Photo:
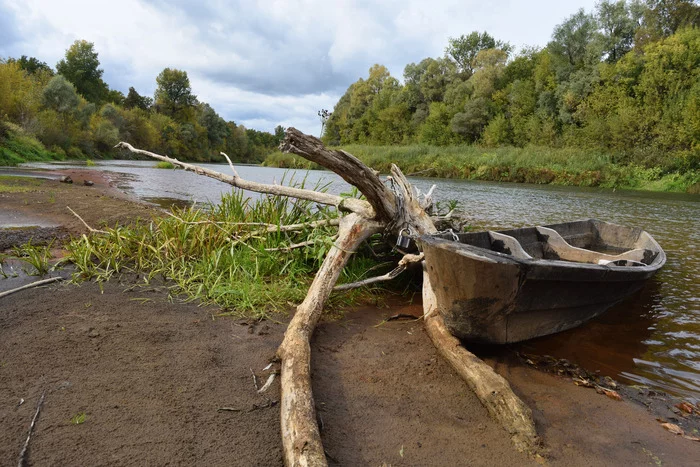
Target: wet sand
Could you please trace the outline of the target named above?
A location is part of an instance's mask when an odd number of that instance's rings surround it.
[[[263,370],[281,340],[287,318],[259,323],[214,317],[217,309],[169,300],[165,287],[133,288],[133,278],[122,282],[50,285],[0,298],[0,458],[16,461],[41,392],[47,392],[28,455],[29,465],[61,465],[68,464],[115,465],[137,464],[282,465],[277,382],[265,396],[256,393],[250,369],[261,382],[270,374]],[[514,389],[532,409],[543,444],[544,459],[536,460],[514,451],[501,427],[494,423],[466,385],[437,354],[419,321],[393,321],[381,324],[386,317],[399,313],[419,315],[422,306],[395,304],[390,308],[364,307],[345,310],[343,318],[321,322],[312,342],[313,384],[324,443],[331,465],[539,465],[700,465],[700,444],[666,432],[644,406],[629,400],[617,401],[572,384],[571,379],[543,373],[503,354],[483,357],[511,382]],[[76,171],[73,186],[48,180],[28,192],[0,193],[0,217],[8,212],[27,214],[78,235],[87,229],[64,208],[69,205],[95,227],[156,215],[157,211],[114,192],[106,179],[86,188]],[[79,414],[85,414],[84,423],[70,422]]]

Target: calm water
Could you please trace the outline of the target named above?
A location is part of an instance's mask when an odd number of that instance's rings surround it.
[[[415,178],[413,183],[424,192],[434,183],[438,184],[437,200],[457,199],[475,227],[506,228],[562,222],[590,217],[621,224],[642,227],[654,236],[668,254],[667,265],[640,293],[583,326],[569,331],[520,344],[516,349],[570,359],[590,370],[596,370],[629,383],[650,386],[683,396],[695,402],[700,401],[700,252],[700,196],[587,189]],[[108,161],[99,163],[92,169],[107,171],[120,188],[143,199],[158,203],[215,201],[230,188],[219,182],[188,172],[153,168],[154,163],[146,161]],[[282,181],[287,171],[253,166],[237,166],[238,173],[244,178],[269,183]],[[308,188],[319,182],[332,182],[329,192],[341,193],[349,187],[331,172],[295,172],[296,179],[306,178]],[[207,164],[209,168],[229,173],[227,165]]]

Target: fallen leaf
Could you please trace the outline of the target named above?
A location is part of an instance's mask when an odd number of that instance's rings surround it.
[[[599,386],[595,388],[597,389],[596,390],[599,394],[603,394],[610,398],[614,400],[621,401],[622,401],[622,397],[616,391],[605,388]]]
[[[662,423],[661,426],[670,432],[677,435],[684,435],[684,431],[678,425],[670,423]]]
[[[593,383],[585,379],[579,378],[574,378],[573,380],[574,384],[578,386],[589,387],[594,387]]]
[[[692,405],[686,402],[682,402],[680,403],[675,405],[675,407],[686,413],[691,414],[695,411]]]

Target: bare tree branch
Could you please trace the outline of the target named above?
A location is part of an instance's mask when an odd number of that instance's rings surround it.
[[[369,202],[352,198],[344,198],[339,196],[303,189],[278,185],[271,185],[245,180],[240,177],[227,175],[213,170],[180,161],[176,159],[135,148],[126,142],[120,142],[115,147],[173,164],[189,171],[212,178],[236,187],[255,192],[290,197],[312,201],[321,204],[335,206],[342,211],[354,212],[368,218],[372,218],[376,215]]]
[[[341,150],[328,150],[320,140],[312,136],[304,134],[298,130],[291,127],[287,129],[285,138],[280,145],[280,151],[289,152],[299,155],[332,171],[340,176],[347,182],[356,187],[365,196],[376,212],[378,220],[389,221],[395,216],[397,211],[393,193],[383,184],[375,172],[349,153]],[[369,219],[373,217],[363,216]]]

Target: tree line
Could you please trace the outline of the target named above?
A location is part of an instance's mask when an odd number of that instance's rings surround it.
[[[7,58],[0,61],[0,145],[11,136],[21,134],[23,141],[34,136],[50,151],[64,158],[114,157],[113,146],[120,140],[127,141],[140,148],[182,159],[199,161],[220,160],[219,152],[225,152],[234,160],[244,162],[260,162],[272,149],[278,147],[285,129],[278,125],[274,134],[254,130],[224,119],[207,103],[199,101],[192,91],[187,71],[166,67],[156,78],[157,87],[153,97],[141,95],[131,86],[126,96],[118,90],[111,89],[102,78],[103,74],[94,44],[83,40],[77,40],[67,49],[65,57],[57,63],[55,69],[34,57]]]
[[[334,145],[362,144],[383,145],[423,144],[443,146],[461,144],[476,144],[489,147],[508,146],[525,147],[530,146],[596,148],[610,154],[614,163],[654,167],[673,172],[700,169],[700,6],[692,0],[603,1],[597,4],[593,13],[580,10],[554,28],[550,44],[542,48],[526,48],[514,55],[512,45],[498,40],[484,31],[449,39],[444,56],[409,64],[404,68],[403,83],[392,77],[386,67],[378,64],[371,67],[367,79],[361,78],[347,89],[324,124],[324,142]]]

